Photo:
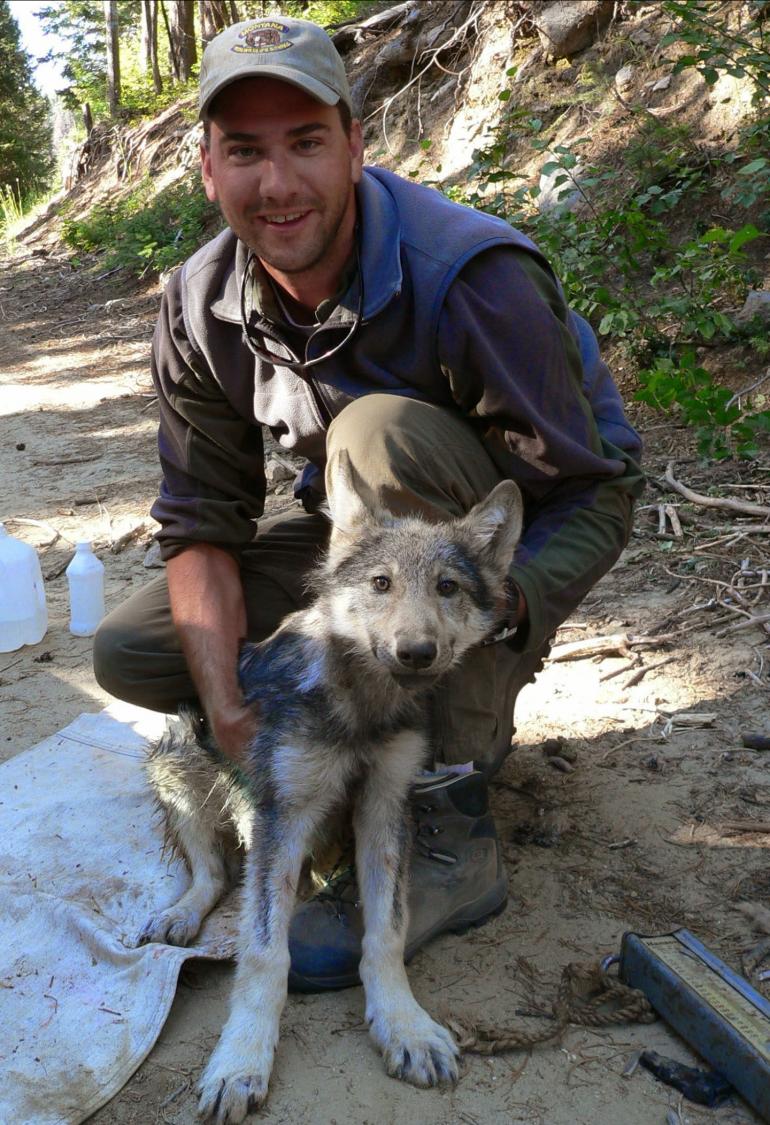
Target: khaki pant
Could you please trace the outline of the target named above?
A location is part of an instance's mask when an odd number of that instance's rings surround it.
[[[393,395],[371,395],[355,400],[332,422],[327,439],[327,489],[333,495],[335,457],[345,449],[365,495],[395,514],[419,513],[432,520],[462,515],[493,488],[501,477],[470,423],[447,409]],[[451,763],[475,760],[490,772],[498,768],[509,751],[513,727],[513,708],[518,691],[540,670],[547,646],[538,652],[518,654],[504,642],[473,650],[441,683],[431,707],[435,759]],[[174,713],[179,703],[196,697],[172,622],[165,576],[161,576],[137,592],[104,620],[94,640],[94,669],[99,684],[116,697],[155,710]],[[327,542],[328,525],[323,516],[297,511],[260,522],[258,536],[241,557],[249,640],[262,640],[274,630],[286,614],[307,604],[313,593],[305,589],[305,580]]]

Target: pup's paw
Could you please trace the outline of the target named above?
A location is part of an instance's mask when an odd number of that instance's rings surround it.
[[[176,946],[186,946],[197,936],[202,924],[202,919],[198,911],[171,908],[149,918],[134,940],[134,945],[139,946],[153,942],[163,943]]]
[[[395,1013],[375,1014],[371,1020],[371,1034],[382,1052],[388,1074],[421,1087],[428,1087],[443,1083],[455,1083],[458,1078],[458,1061],[460,1052],[448,1030],[430,1018],[416,1002],[413,1008]]]
[[[247,1062],[239,1051],[235,1056],[221,1049],[221,1043],[212,1056],[200,1080],[198,1113],[200,1117],[217,1125],[236,1125],[244,1120],[249,1113],[258,1109],[266,1101],[273,1054],[272,1050],[259,1051]],[[265,1055],[261,1060],[259,1054]]]

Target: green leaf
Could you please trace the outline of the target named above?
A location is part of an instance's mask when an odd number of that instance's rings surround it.
[[[747,224],[737,231],[730,240],[729,247],[730,251],[735,251],[741,248],[745,244],[761,236],[761,232],[752,224]]]
[[[512,92],[508,89],[504,89],[499,92],[497,96],[499,100],[505,102],[509,100]]]
[[[738,170],[738,175],[751,175],[763,169],[768,168],[768,159],[760,157],[752,161]]]
[[[724,228],[718,227],[710,229],[700,236],[699,241],[701,243],[712,243],[716,242],[720,243],[725,241],[728,237],[728,233]]]

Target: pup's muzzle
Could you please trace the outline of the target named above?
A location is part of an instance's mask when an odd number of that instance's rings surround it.
[[[400,668],[406,673],[426,672],[434,664],[437,654],[437,644],[431,640],[421,640],[417,641],[402,639],[397,642],[396,651],[396,657]]]

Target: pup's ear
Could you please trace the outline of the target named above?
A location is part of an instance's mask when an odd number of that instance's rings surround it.
[[[341,449],[328,464],[326,472],[326,482],[328,505],[333,526],[331,542],[358,536],[365,527],[381,522],[380,515],[367,500],[365,487],[359,475],[354,468],[346,451]]]
[[[472,545],[496,567],[505,573],[510,565],[516,545],[520,539],[523,521],[523,503],[519,487],[511,480],[504,480],[499,483],[486,498],[474,506],[458,524],[469,537]]]

